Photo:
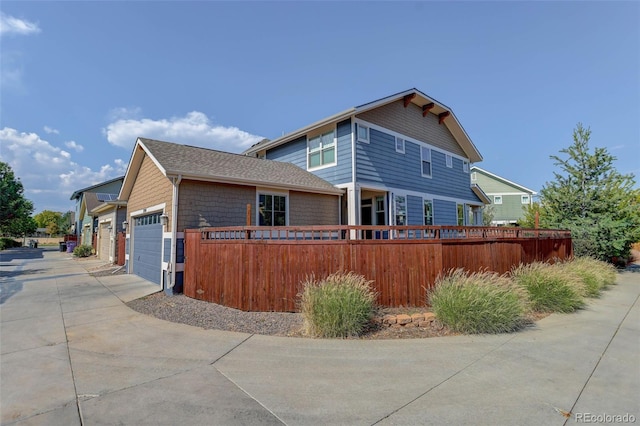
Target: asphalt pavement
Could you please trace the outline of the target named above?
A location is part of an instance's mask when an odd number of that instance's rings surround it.
[[[526,330],[511,334],[392,340],[333,340],[275,337],[209,330],[164,321],[132,311],[124,303],[159,290],[157,286],[134,275],[91,277],[87,271],[102,261],[74,259],[70,254],[40,248],[8,250],[0,253],[0,420],[2,425],[243,425],[281,424],[292,425],[560,425],[578,423],[640,423],[640,272],[620,272],[617,284],[575,314],[552,314]]]

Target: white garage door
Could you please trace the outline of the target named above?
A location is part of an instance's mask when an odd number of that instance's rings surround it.
[[[109,229],[110,223],[101,223],[99,230],[99,240],[98,255],[99,259],[105,261],[109,261],[110,251],[110,231]]]

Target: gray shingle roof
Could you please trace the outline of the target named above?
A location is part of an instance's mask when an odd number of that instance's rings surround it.
[[[339,194],[341,191],[328,182],[304,170],[293,164],[251,157],[203,148],[143,138],[138,138],[140,142],[156,160],[164,170],[165,175],[182,175],[186,178],[194,178],[212,181],[232,182],[269,186],[285,187],[303,191]]]

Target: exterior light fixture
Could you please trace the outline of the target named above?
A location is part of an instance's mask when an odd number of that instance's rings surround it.
[[[122,222],[122,228],[125,232],[126,231],[128,226],[128,222],[126,220]]]
[[[160,217],[161,223],[163,226],[167,226],[168,222],[168,216],[166,214],[162,214]]]

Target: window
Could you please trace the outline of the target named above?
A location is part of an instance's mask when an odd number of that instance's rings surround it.
[[[430,149],[425,147],[421,147],[421,152],[422,172],[422,176],[427,177],[431,177],[432,175],[431,158],[431,151]]]
[[[146,225],[157,224],[161,222],[160,218],[162,214],[161,212],[157,212],[159,213],[155,213],[143,216],[136,217],[134,220],[134,224],[137,226],[142,226]]]
[[[502,197],[501,195],[498,195],[494,196],[494,204],[499,205],[503,204],[502,203]]]
[[[432,200],[424,200],[423,202],[424,214],[424,225],[432,225],[434,224],[433,219],[433,204]]]
[[[447,154],[446,155],[446,166],[447,168],[451,168],[453,167],[452,156]]]
[[[405,153],[405,140],[401,138],[397,137],[396,136],[395,142],[395,146],[396,152],[401,153]]]
[[[463,160],[463,172],[468,173],[469,173],[469,162]]]
[[[311,169],[323,166],[335,165],[336,161],[336,143],[334,137],[334,132],[332,131],[308,139],[308,169]]]
[[[358,124],[357,125],[357,139],[360,143],[361,142],[369,143],[369,128],[365,126]]]
[[[259,194],[259,226],[286,226],[287,222],[286,217],[286,196],[282,195]]]
[[[530,196],[528,195],[522,195],[521,198],[521,204],[530,204]]]
[[[394,217],[395,221],[394,225],[398,225],[399,226],[408,224],[407,223],[406,196],[394,195]]]
[[[379,196],[375,198],[375,203],[376,209],[375,213],[376,217],[376,225],[385,225],[386,223],[385,204],[385,199],[383,196]]]
[[[457,222],[458,226],[464,226],[465,224],[465,206],[462,204],[457,204]]]
[[[471,181],[475,182],[476,180],[477,182],[477,174],[476,172],[472,172],[471,175]]]

